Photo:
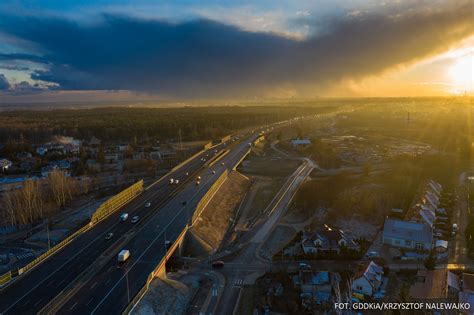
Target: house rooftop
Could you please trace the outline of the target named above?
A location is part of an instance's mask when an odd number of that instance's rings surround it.
[[[459,281],[458,277],[447,269],[442,269],[440,270],[435,270],[431,271],[423,270],[418,270],[417,276],[422,280],[417,282],[410,287],[410,297],[415,299],[419,299],[423,300],[428,299],[444,299],[448,298],[448,290],[450,286],[458,290],[459,290]]]
[[[407,239],[422,243],[428,243],[432,242],[432,232],[430,227],[426,224],[400,220],[394,219],[387,219],[385,222],[383,232],[384,237],[388,237],[402,239]]]

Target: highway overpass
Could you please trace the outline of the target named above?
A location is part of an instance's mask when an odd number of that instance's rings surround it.
[[[32,270],[20,276],[0,293],[0,314],[35,314],[42,310],[47,312],[72,313],[119,314],[146,283],[148,276],[167,257],[166,241],[174,243],[186,228],[198,203],[219,176],[224,172],[233,168],[248,151],[248,144],[258,137],[256,132],[237,144],[231,141],[220,144],[205,151],[191,160],[182,167],[166,175],[120,210],[77,237],[69,244]],[[216,151],[230,146],[234,144],[230,152],[211,168],[204,167],[205,159],[209,159]],[[117,253],[123,248],[130,249],[131,258],[123,265],[117,265]],[[136,225],[129,221],[119,223],[119,215],[123,212],[129,213],[129,217],[139,215],[141,219]],[[180,185],[169,185],[169,178],[180,179]],[[194,179],[198,174],[202,177],[200,185],[195,185]],[[105,235],[111,232],[115,234],[113,240],[105,240]],[[143,206],[148,202],[153,203],[149,209]]]

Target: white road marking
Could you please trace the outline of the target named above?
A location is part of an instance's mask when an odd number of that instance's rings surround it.
[[[77,302],[69,309],[72,310],[77,306],[78,302]]]

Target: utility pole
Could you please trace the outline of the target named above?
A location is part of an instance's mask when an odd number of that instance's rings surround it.
[[[50,222],[48,218],[46,229],[47,229],[48,248],[49,251],[51,249],[50,242],[49,227],[49,222]]]

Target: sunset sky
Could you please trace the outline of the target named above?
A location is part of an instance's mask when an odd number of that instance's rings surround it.
[[[170,99],[209,98],[283,98],[383,96],[422,96],[474,94],[474,1],[356,1],[336,0],[304,1],[208,1],[117,1],[35,0],[7,1],[0,3],[0,102],[117,100],[166,98]]]

